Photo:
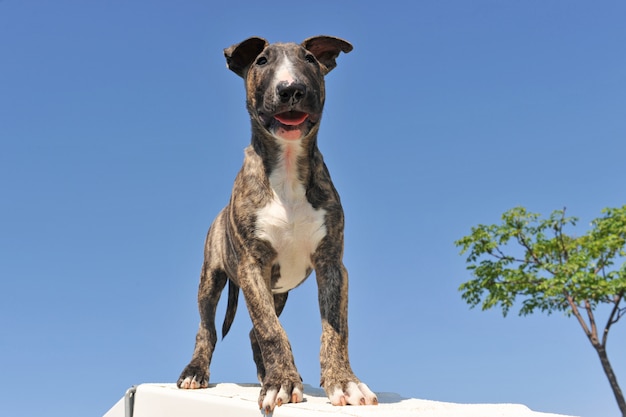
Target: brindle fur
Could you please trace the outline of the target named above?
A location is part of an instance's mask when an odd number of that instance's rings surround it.
[[[268,241],[256,237],[256,213],[270,202],[274,194],[269,178],[279,161],[280,146],[259,117],[259,109],[272,115],[283,105],[269,86],[273,61],[279,54],[288,54],[297,63],[309,61],[299,69],[303,82],[307,82],[307,94],[297,106],[310,114],[309,132],[301,139],[303,152],[297,160],[296,177],[292,179],[304,187],[307,202],[316,210],[325,210],[324,224],[326,233],[311,255],[311,264],[316,272],[322,327],[321,351],[321,384],[333,403],[346,405],[355,385],[360,383],[351,370],[348,357],[348,331],[347,318],[348,274],[342,262],[344,217],[340,199],[317,145],[317,136],[325,95],[323,76],[336,66],[335,59],[341,52],[347,53],[353,48],[349,43],[337,38],[321,36],[308,39],[301,44],[269,44],[262,38],[251,38],[224,51],[230,69],[245,79],[246,101],[252,124],[251,145],[246,149],[243,165],[235,180],[229,204],[218,214],[207,235],[198,298],[201,321],[192,360],[180,375],[178,386],[182,388],[202,388],[208,386],[210,363],[217,339],[215,324],[216,307],[223,288],[229,283],[228,305],[222,332],[226,336],[234,317],[240,287],[243,292],[253,325],[250,337],[258,377],[262,384],[259,403],[268,413],[283,402],[282,398],[266,400],[266,395],[270,390],[286,392],[287,401],[301,402],[302,384],[286,334],[278,319],[287,300],[287,292],[271,293],[280,274],[280,267],[277,263],[277,252]],[[359,394],[358,404],[377,404],[376,396],[367,389]],[[256,58],[262,55],[267,65],[257,65]],[[316,57],[315,65],[309,65],[311,53]]]

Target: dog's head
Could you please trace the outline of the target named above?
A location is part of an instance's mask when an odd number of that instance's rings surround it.
[[[342,52],[347,53],[352,50],[352,45],[342,39],[326,36],[318,36],[307,39],[299,45],[294,43],[280,43],[270,44],[263,38],[253,37],[224,50],[228,68],[243,78],[246,84],[247,106],[253,123],[275,138],[290,141],[301,139],[317,131],[325,99],[324,76],[336,66],[336,58]]]

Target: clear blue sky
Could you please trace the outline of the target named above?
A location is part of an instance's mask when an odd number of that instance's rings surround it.
[[[343,37],[354,44],[354,52],[339,57],[338,66],[327,78],[327,103],[319,143],[344,204],[347,219],[345,261],[350,273],[350,353],[354,371],[374,390],[439,401],[524,403],[534,410],[591,417],[616,417],[619,412],[597,357],[575,320],[559,315],[503,318],[498,311],[470,310],[461,299],[458,284],[471,278],[453,242],[479,223],[497,223],[502,212],[519,204],[542,214],[566,206],[570,214],[580,217],[580,234],[605,206],[623,206],[626,177],[626,4],[622,1],[405,1],[230,2],[198,1],[2,1],[0,12],[0,416],[101,416],[131,385],[147,382],[174,382],[191,355],[198,318],[195,298],[206,230],[227,199],[250,135],[242,80],[226,69],[221,50],[250,36],[262,36],[271,41],[299,41],[318,33]],[[320,326],[314,279],[293,291],[282,317],[304,382],[317,387]],[[229,336],[216,347],[211,382],[255,382],[255,374],[247,334],[251,323],[242,305]],[[618,377],[626,390],[626,322],[612,329],[608,348]]]

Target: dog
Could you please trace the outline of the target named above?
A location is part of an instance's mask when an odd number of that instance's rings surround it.
[[[201,320],[191,361],[182,372],[177,383],[180,389],[208,388],[210,363],[217,339],[215,324],[216,307],[221,293],[228,281],[228,301],[222,331],[223,337],[227,334],[234,318],[241,288],[253,325],[250,336],[261,391],[258,402],[263,413],[268,414],[283,403],[304,401],[302,380],[296,368],[290,344],[278,319],[287,301],[288,291],[300,285],[315,269],[322,326],[320,358],[322,385],[332,405],[374,405],[378,403],[376,395],[353,374],[348,357],[348,326],[347,322],[348,276],[343,263],[344,215],[340,200],[317,144],[317,138],[325,97],[324,76],[335,68],[338,55],[354,49],[348,41],[328,36],[310,37],[301,43],[269,43],[263,38],[253,37],[223,50],[228,68],[244,79],[247,109],[251,120],[251,144],[246,148],[243,165],[236,177],[229,203],[217,216],[207,233],[198,296],[199,311]]]

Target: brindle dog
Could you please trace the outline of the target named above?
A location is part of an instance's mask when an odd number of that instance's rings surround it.
[[[333,405],[353,405],[377,404],[377,396],[353,374],[348,357],[348,326],[347,322],[348,276],[343,264],[344,216],[339,197],[317,145],[317,136],[325,98],[324,76],[335,67],[338,54],[352,51],[351,43],[333,37],[320,36],[307,39],[299,45],[294,43],[269,44],[265,39],[254,37],[224,50],[228,67],[245,80],[247,105],[252,127],[251,145],[246,149],[243,165],[235,180],[230,202],[219,214],[208,231],[198,296],[201,321],[191,362],[183,371],[177,383],[181,389],[203,388],[208,386],[210,363],[217,339],[215,324],[216,307],[222,290],[229,283],[228,304],[222,332],[225,337],[234,319],[240,287],[243,292],[253,325],[250,336],[258,377],[262,385],[258,404],[266,414],[272,412],[276,405],[303,401],[303,388],[287,336],[278,319],[287,299],[288,291],[298,286],[315,270],[322,323],[321,352],[321,384]]]

